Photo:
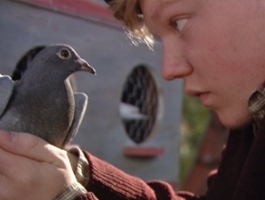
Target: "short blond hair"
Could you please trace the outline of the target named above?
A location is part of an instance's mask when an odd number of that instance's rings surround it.
[[[112,0],[109,4],[112,10],[115,17],[116,18],[124,23],[128,30],[127,34],[132,40],[134,44],[135,42],[134,38],[138,38],[138,42],[145,43],[150,47],[152,47],[154,42],[153,40],[153,36],[152,35],[144,24],[143,19],[143,15],[142,15],[138,0]]]

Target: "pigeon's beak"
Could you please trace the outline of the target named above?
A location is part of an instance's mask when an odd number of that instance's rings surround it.
[[[96,75],[96,70],[83,59],[82,58],[78,58],[80,59],[76,60],[77,63],[81,65],[81,70],[89,72],[95,75]]]

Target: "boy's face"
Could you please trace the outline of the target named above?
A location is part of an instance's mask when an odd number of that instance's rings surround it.
[[[162,74],[165,79],[170,80],[177,78],[183,78],[185,82],[185,90],[188,95],[194,96],[199,98],[202,104],[216,111],[222,123],[228,127],[235,128],[251,120],[248,112],[247,103],[248,97],[255,88],[265,80],[265,2],[260,0],[149,0],[140,0],[140,4],[144,17],[145,22],[150,31],[159,37],[163,44],[163,53]]]

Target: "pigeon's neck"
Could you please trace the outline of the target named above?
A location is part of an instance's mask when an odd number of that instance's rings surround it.
[[[17,86],[21,88],[19,93],[26,90],[28,92],[23,92],[19,95],[25,96],[25,98],[33,98],[38,102],[44,102],[40,99],[46,99],[48,104],[49,101],[54,101],[57,97],[58,96],[63,96],[63,98],[68,100],[72,98],[71,95],[72,97],[73,90],[70,83],[69,78],[65,78],[61,76],[57,76],[45,75],[43,73],[43,77],[22,77],[21,82],[19,82]]]
[[[67,79],[70,74],[70,73],[65,72],[61,72],[53,73],[47,70],[45,71],[40,73],[40,72],[37,73],[33,71],[34,72],[29,71],[22,76],[21,83],[22,81],[24,86],[25,85],[31,87],[36,84],[39,85],[44,85],[48,84],[55,85],[62,84]]]

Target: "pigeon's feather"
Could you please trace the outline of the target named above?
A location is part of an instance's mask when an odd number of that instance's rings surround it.
[[[75,92],[74,94],[75,106],[74,116],[71,127],[70,128],[63,144],[69,143],[74,138],[78,131],[82,121],[85,113],[86,111],[88,101],[88,97],[87,95],[83,93],[79,93]]]
[[[7,106],[13,92],[14,84],[14,83],[9,76],[3,75],[0,74],[0,117],[4,112]]]

